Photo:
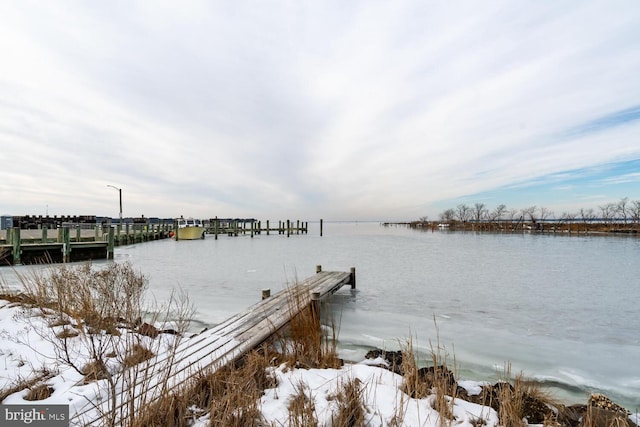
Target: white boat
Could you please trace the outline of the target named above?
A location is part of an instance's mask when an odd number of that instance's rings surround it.
[[[175,236],[177,240],[189,240],[204,239],[205,235],[205,227],[200,219],[186,218],[177,218],[177,227]]]

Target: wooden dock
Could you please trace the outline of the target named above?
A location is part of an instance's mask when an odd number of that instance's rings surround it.
[[[354,267],[350,272],[323,272],[318,265],[316,275],[271,296],[264,291],[262,300],[218,325],[191,338],[183,338],[178,347],[173,358],[164,354],[154,358],[135,368],[139,374],[130,376],[136,379],[135,387],[140,390],[134,394],[138,400],[140,395],[144,396],[144,402],[126,400],[131,394],[124,391],[131,390],[132,385],[118,384],[114,413],[123,416],[129,408],[135,408],[152,403],[160,397],[161,393],[176,390],[185,385],[195,374],[204,370],[217,370],[235,361],[267,340],[282,328],[295,316],[311,304],[316,304],[334,293],[345,285],[350,285],[353,290],[356,283]],[[84,408],[71,415],[72,424],[78,422],[82,425],[104,425],[104,417],[108,406],[115,402],[88,402]],[[165,382],[167,376],[162,374],[171,369],[170,381]],[[120,425],[117,419],[114,425]]]
[[[173,228],[173,222],[155,224],[129,224],[106,227],[98,225],[91,227],[83,227],[79,225],[62,227],[52,230],[45,228],[38,230],[23,230],[14,227],[0,232],[0,266],[5,265],[72,262],[99,259],[113,259],[114,247],[123,245],[168,238]]]
[[[268,220],[266,220],[265,225],[261,221],[253,219],[224,219],[215,217],[205,222],[207,226],[205,233],[214,235],[215,240],[220,234],[229,236],[250,235],[251,237],[265,233],[267,235],[276,234],[289,236],[295,234],[308,234],[308,222],[301,221],[283,220],[278,221],[277,227]]]

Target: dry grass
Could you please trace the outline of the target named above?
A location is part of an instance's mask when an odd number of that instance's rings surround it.
[[[72,324],[77,328],[85,327],[87,333],[96,334],[103,332],[118,335],[118,327],[129,327],[142,315],[143,297],[147,287],[146,277],[135,272],[129,263],[111,263],[101,270],[93,269],[90,263],[78,266],[59,266],[49,269],[47,274],[34,271],[30,274],[18,275],[25,292],[19,293],[2,290],[0,297],[32,308],[39,309],[42,315],[50,319],[49,326],[54,327]]]
[[[401,346],[402,356],[401,372],[402,372],[404,379],[402,391],[410,397],[417,399],[425,398],[431,394],[431,387],[420,378],[416,355],[413,346],[413,340],[409,339]]]
[[[128,351],[122,362],[124,368],[129,368],[152,358],[155,354],[151,350],[144,346],[136,343]]]
[[[262,416],[258,404],[263,389],[260,387],[265,369],[262,365],[253,365],[246,362],[242,367],[235,369],[220,370],[214,373],[211,382],[213,399],[209,403],[210,426],[226,427],[260,426],[262,422]]]
[[[274,380],[266,371],[272,356],[264,347],[249,353],[235,364],[214,370],[196,372],[191,382],[182,389],[163,395],[160,399],[140,410],[131,426],[135,427],[151,425],[186,426],[191,419],[203,416],[208,412],[211,426],[261,426],[263,422],[259,406],[259,399],[265,389],[277,386]]]
[[[440,344],[438,331],[435,350],[432,343],[430,352],[432,363],[432,367],[423,369],[423,378],[427,384],[431,385],[432,389],[435,393],[434,408],[440,413],[440,426],[448,425],[454,419],[453,410],[454,400],[457,396],[458,387],[454,372],[449,369],[449,355],[444,347]],[[454,358],[453,365],[453,370],[456,370]]]
[[[187,395],[181,393],[165,393],[150,406],[141,408],[140,412],[130,419],[128,421],[127,425],[131,427],[181,427],[189,425],[189,421],[192,417],[188,409]]]
[[[365,407],[363,401],[363,387],[361,381],[356,378],[343,383],[339,387],[338,391],[334,397],[337,404],[337,409],[332,417],[332,425],[339,427],[361,427],[365,425]]]
[[[43,400],[49,397],[53,394],[54,390],[49,384],[44,383],[40,383],[28,388],[28,392],[24,397],[25,400],[30,401],[36,401]]]
[[[336,341],[337,343],[335,322],[328,312],[325,319],[331,319],[330,336],[324,334],[322,328],[322,319],[320,311],[320,302],[312,303],[308,290],[299,284],[287,288],[288,295],[287,306],[291,318],[285,335],[281,340],[281,346],[290,366],[296,366],[308,368],[339,368],[344,362],[337,356]]]
[[[101,360],[93,360],[84,366],[81,372],[85,376],[84,381],[85,384],[104,379],[108,379],[111,378],[111,375],[107,368],[105,363]]]
[[[314,427],[319,426],[315,409],[314,399],[307,384],[301,382],[295,385],[296,394],[290,398],[288,406],[289,416],[289,427]]]
[[[56,338],[62,340],[73,338],[74,338],[80,335],[80,332],[74,329],[70,328],[63,328],[60,332],[56,333]]]
[[[497,407],[498,415],[503,427],[522,427],[528,424],[537,424],[554,425],[557,421],[557,415],[550,407],[558,407],[558,403],[553,399],[551,395],[543,390],[538,383],[526,380],[522,371],[511,380],[511,365],[506,363],[503,374],[499,376],[499,381],[493,388],[496,402],[492,406]]]
[[[1,390],[0,391],[0,403],[4,402],[4,399],[10,395],[15,393],[26,389],[29,390],[36,388],[41,384],[42,384],[53,375],[51,372],[46,369],[42,369],[34,373],[34,377],[27,379],[21,378],[17,378],[13,383],[13,384]]]
[[[401,371],[404,378],[402,391],[411,398],[420,399],[432,396],[432,406],[440,415],[440,425],[444,426],[450,424],[454,420],[453,411],[454,400],[457,396],[457,383],[453,373],[448,366],[448,354],[443,346],[437,341],[435,349],[431,344],[430,356],[431,360],[431,367],[418,368],[417,358],[411,338],[402,345],[402,362]]]

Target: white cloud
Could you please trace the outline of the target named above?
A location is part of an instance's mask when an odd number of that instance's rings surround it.
[[[271,4],[215,3],[194,1],[178,6],[170,2],[59,3],[51,5],[30,2],[0,4],[0,57],[0,115],[2,211],[18,214],[35,212],[46,202],[66,213],[93,211],[97,214],[113,214],[113,196],[105,184],[123,186],[130,215],[281,216],[400,219],[419,217],[437,201],[485,191],[555,173],[640,157],[636,141],[638,123],[573,138],[562,137],[564,131],[637,104],[640,89],[635,71],[640,68],[637,23],[640,13],[634,2],[563,4],[493,2],[444,4],[434,2]]]

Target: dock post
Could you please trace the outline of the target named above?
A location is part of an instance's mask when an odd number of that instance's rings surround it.
[[[320,237],[324,236],[323,235],[323,219],[320,219]]]
[[[63,262],[66,263],[71,261],[71,247],[70,228],[68,227],[62,227],[62,240],[63,245],[62,249],[63,253]]]
[[[322,271],[322,267],[321,265],[317,265],[316,268],[316,274],[320,273]]]
[[[270,297],[270,289],[263,289],[262,292],[261,299],[264,300]]]
[[[355,267],[351,267],[350,272],[351,275],[350,278],[351,289],[356,289],[356,271]]]
[[[100,231],[98,224],[95,224],[94,229],[95,234],[94,239],[95,242],[99,241]]]
[[[42,243],[47,243],[48,235],[47,237],[48,230],[48,226],[45,224],[42,229]]]
[[[286,224],[287,232],[287,237],[291,236],[290,235],[290,220],[287,220]]]
[[[268,236],[270,233],[269,226],[270,228],[269,221],[270,220],[266,220],[266,235]]]
[[[219,221],[217,215],[214,219],[214,240],[216,240],[218,239],[219,227]]]
[[[311,308],[312,317],[314,324],[319,326],[320,322],[321,302],[320,292],[313,292],[311,295],[311,304],[310,302]]]
[[[250,233],[251,238],[255,237],[254,236],[254,223],[253,219],[250,223],[251,230]]]
[[[80,224],[77,224],[76,227],[76,242],[80,242],[81,240],[81,229]]]
[[[11,236],[11,243],[13,246],[13,265],[21,263],[21,236],[19,227],[13,227],[9,229]]]
[[[113,259],[114,257],[114,229],[113,227],[109,227],[108,236],[107,255],[107,259]]]

